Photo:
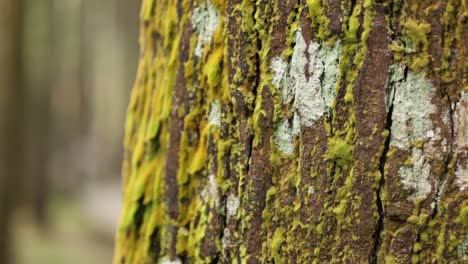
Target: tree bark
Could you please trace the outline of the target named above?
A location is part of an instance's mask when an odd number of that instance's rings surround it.
[[[0,128],[0,263],[12,263],[11,250],[12,252],[11,229],[10,225],[12,211],[14,208],[15,196],[18,189],[18,183],[22,176],[23,154],[22,156],[23,128],[23,103],[24,97],[22,83],[21,49],[22,27],[22,1],[18,0],[2,0],[0,3],[0,9],[3,13],[0,17]]]
[[[128,111],[123,171],[124,203],[117,239],[114,263],[458,263],[467,261],[468,189],[468,146],[467,25],[468,7],[466,1],[457,0],[439,1],[370,1],[199,0],[145,0],[141,9],[140,63]]]

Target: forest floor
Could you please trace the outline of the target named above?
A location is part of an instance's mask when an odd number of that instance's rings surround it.
[[[89,264],[93,264],[112,263],[113,242],[111,237],[104,236],[92,228],[90,224],[86,222],[77,204],[71,201],[58,200],[52,202],[49,209],[49,222],[47,228],[41,228],[24,213],[19,213],[15,220],[14,233],[16,249],[16,259],[18,264],[80,264],[84,263]]]

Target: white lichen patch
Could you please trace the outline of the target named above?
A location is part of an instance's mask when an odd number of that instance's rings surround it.
[[[202,198],[205,202],[214,201],[216,207],[219,207],[219,199],[218,186],[217,182],[216,177],[213,173],[208,176],[208,181],[205,187],[201,192],[201,196]]]
[[[177,258],[173,260],[172,260],[168,257],[163,257],[161,260],[161,264],[182,264],[181,260],[178,258]]]
[[[339,69],[338,65],[340,56],[342,52],[342,46],[338,41],[332,46],[311,41],[308,45],[302,35],[299,29],[296,33],[296,42],[291,60],[289,64],[279,57],[273,58],[270,63],[270,67],[274,75],[273,82],[282,92],[284,104],[289,104],[294,98],[294,108],[299,116],[300,124],[306,126],[313,126],[316,121],[329,111],[331,105],[336,93],[336,85],[339,74]]]
[[[455,146],[459,149],[468,147],[468,92],[462,92],[460,101],[456,104],[454,114],[454,123],[455,129],[454,127],[455,137]]]
[[[239,198],[233,195],[234,194],[229,194],[231,195],[228,195],[226,203],[226,213],[227,217],[231,217],[235,218],[237,216],[237,212],[239,207]]]
[[[204,49],[207,44],[211,42],[214,33],[219,24],[219,14],[217,10],[213,5],[210,0],[202,1],[199,6],[194,9],[191,19],[192,24],[195,30],[198,34],[198,38],[197,43],[195,50],[195,55],[198,57],[202,57]]]
[[[455,106],[454,117],[455,147],[459,150],[464,149],[468,147],[468,92],[462,91],[460,99]],[[455,172],[456,177],[455,182],[460,189],[462,191],[468,188],[468,165],[459,163]]]
[[[435,88],[429,80],[425,78],[424,73],[405,72],[404,66],[396,64],[391,66],[387,91],[386,106],[388,111],[393,102],[392,123],[390,141],[390,146],[409,151],[411,152],[411,162],[400,167],[399,171],[404,188],[414,191],[408,198],[410,200],[421,198],[425,198],[431,190],[431,185],[429,182],[431,171],[431,167],[428,161],[431,157],[434,147],[434,142],[441,140],[441,131],[440,127],[434,128],[430,115],[436,112],[436,106],[431,102],[435,92]],[[421,148],[419,142],[428,142]]]
[[[274,142],[277,148],[282,152],[289,155],[294,153],[295,148],[294,143],[294,138],[300,134],[300,121],[298,115],[295,113],[292,119],[292,123],[287,119],[285,119],[280,123],[275,131],[274,138]]]
[[[221,126],[221,113],[220,104],[219,100],[216,100],[211,103],[210,112],[208,118],[209,125],[210,124],[216,126]]]
[[[462,261],[463,259],[463,263],[467,263],[465,262],[468,261],[468,235],[465,235],[463,242],[459,245],[457,249],[459,257],[460,257]]]
[[[270,67],[273,73],[273,85],[274,83],[276,87],[281,87],[282,81],[284,79],[287,72],[288,66],[289,66],[287,62],[285,61],[280,57],[276,57],[271,60]],[[285,96],[288,96],[284,94],[283,95],[283,101],[287,101],[286,100]]]
[[[282,121],[277,128],[275,132],[274,139],[274,141],[278,149],[282,152],[287,154],[291,154],[293,153],[295,148],[294,145],[294,140],[295,134],[294,136],[293,128],[288,119]]]
[[[394,85],[394,92],[391,135],[390,145],[403,149],[409,149],[412,143],[426,139],[428,135],[428,131],[432,130],[432,122],[429,116],[435,112],[435,107],[431,102],[434,92],[434,86],[425,78],[423,73],[416,74],[410,71],[405,79],[403,72],[404,70],[402,66],[394,66],[390,78],[391,83]]]
[[[433,130],[428,130],[426,134],[426,137],[429,138],[433,138],[435,135]]]
[[[292,154],[294,151],[294,138],[299,135],[301,126],[312,126],[326,113],[330,113],[330,107],[336,95],[336,85],[339,75],[339,68],[338,64],[342,51],[342,46],[338,41],[332,46],[312,41],[310,43],[306,43],[299,29],[296,33],[296,41],[291,60],[289,63],[284,60],[280,57],[275,57],[270,62],[270,68],[273,74],[273,83],[281,92],[283,104],[290,104],[294,99],[293,108],[295,112],[292,122],[287,119],[281,121],[276,130],[274,141],[279,150],[287,154]]]
[[[422,150],[417,148],[413,148],[412,151],[412,157],[411,157],[413,164],[409,166],[405,165],[400,167],[399,171],[401,178],[402,184],[407,188],[415,191],[407,198],[410,200],[414,200],[420,198],[425,198],[430,191],[431,190],[431,186],[429,182],[430,170],[430,164],[427,162]]]
[[[292,134],[294,137],[299,135],[300,133],[301,124],[300,123],[300,119],[298,115],[299,114],[294,114],[292,122]]]
[[[462,192],[463,190],[464,192],[465,188],[468,188],[468,165],[465,165],[459,164],[456,169],[455,174],[456,177],[455,182]]]
[[[226,215],[227,219],[235,219],[237,216],[239,206],[240,202],[239,203],[239,198],[233,194],[229,194],[227,197],[226,204]],[[223,236],[221,240],[223,248],[226,248],[231,247],[235,244],[233,241],[234,239],[229,228],[225,227],[223,232]]]
[[[225,249],[233,246],[232,238],[230,230],[228,228],[224,228],[223,235],[223,236],[221,240],[223,248]]]
[[[426,139],[428,140],[427,144],[424,145],[424,152],[428,155],[426,156],[432,160],[440,158],[441,151],[443,151],[443,153],[446,153],[448,148],[447,143],[447,139],[445,138],[442,139],[442,131],[440,127],[435,128],[435,130],[428,130],[426,134]],[[445,123],[448,125],[450,124]]]

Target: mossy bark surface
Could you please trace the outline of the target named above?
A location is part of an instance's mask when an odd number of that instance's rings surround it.
[[[140,64],[127,116],[125,147],[123,211],[117,237],[114,263],[460,263],[467,261],[468,189],[468,88],[467,84],[468,2],[460,0],[436,1],[412,0],[408,1],[332,0],[285,1],[281,0],[144,0],[141,12]]]

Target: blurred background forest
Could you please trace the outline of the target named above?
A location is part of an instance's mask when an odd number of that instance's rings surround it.
[[[111,263],[113,246],[114,230],[118,220],[120,203],[120,174],[122,155],[122,143],[125,114],[131,88],[136,73],[138,57],[138,17],[140,0],[0,0],[0,231],[0,264],[85,263]]]

